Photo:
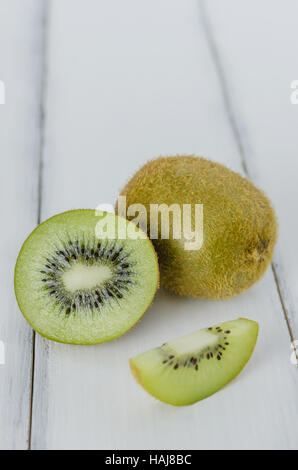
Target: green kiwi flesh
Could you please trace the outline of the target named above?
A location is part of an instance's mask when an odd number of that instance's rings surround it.
[[[47,338],[64,343],[81,344],[97,344],[117,338],[131,328],[143,315],[151,304],[159,283],[159,275],[157,259],[152,244],[145,234],[128,221],[113,214],[101,213],[99,217],[94,210],[74,210],[57,215],[40,224],[31,234],[24,243],[19,254],[15,269],[15,292],[18,304],[25,318],[36,331]],[[107,227],[116,227],[114,231],[110,228],[104,236],[98,237],[97,225],[100,219],[105,222]],[[121,238],[117,237],[118,233],[126,234]]]
[[[240,318],[237,320],[229,321],[209,328],[203,329],[189,335],[167,343],[130,359],[130,366],[133,374],[137,381],[152,395],[163,402],[178,406],[190,405],[215,393],[237,376],[250,358],[255,346],[258,334],[258,324],[251,320]]]

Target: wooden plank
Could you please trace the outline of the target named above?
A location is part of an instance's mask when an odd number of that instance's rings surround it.
[[[28,445],[28,435],[30,423],[31,370],[32,356],[32,330],[20,314],[14,297],[13,286],[14,266],[17,254],[25,238],[35,226],[37,221],[40,118],[41,46],[43,3],[37,0],[16,1],[9,2],[0,2],[0,11],[1,24],[0,33],[0,79],[5,83],[6,95],[6,103],[0,106],[0,152],[1,156],[0,173],[2,228],[1,232],[2,260],[0,267],[0,284],[2,304],[0,318],[0,339],[5,345],[5,365],[0,365],[0,449],[26,449]]]
[[[178,298],[161,290],[146,316],[133,330],[117,341],[96,347],[75,347],[48,342],[37,336],[32,431],[32,447],[51,449],[126,449],[157,448],[161,449],[270,448],[295,448],[297,443],[292,431],[296,423],[298,408],[296,395],[297,375],[290,363],[290,347],[289,338],[273,276],[269,270],[262,281],[244,294],[228,301],[212,302]],[[49,40],[44,163],[43,220],[56,212],[77,207],[96,207],[100,202],[112,203],[126,179],[149,158],[163,154],[190,153],[203,154],[238,170],[242,169],[238,146],[226,112],[213,59],[195,0],[184,2],[173,0],[88,1],[52,0],[51,5]],[[157,402],[138,387],[129,373],[128,358],[146,349],[204,326],[243,315],[260,323],[260,336],[255,354],[246,369],[236,381],[214,396],[194,406],[177,409]]]
[[[286,10],[278,1],[265,1],[260,3],[255,0],[244,5],[234,0],[228,0],[229,8],[233,13],[233,22],[219,0],[204,2],[210,32],[227,81],[226,85],[233,114],[236,120],[240,138],[242,143],[249,172],[253,179],[267,191],[273,201],[280,222],[279,238],[274,261],[279,285],[294,338],[298,339],[298,290],[297,279],[298,251],[290,248],[295,246],[298,223],[295,213],[297,188],[295,175],[298,170],[297,154],[298,150],[297,130],[298,126],[298,106],[291,103],[291,84],[297,77],[297,69],[293,55],[293,48],[298,42],[297,24],[298,6],[297,2],[288,2]]]

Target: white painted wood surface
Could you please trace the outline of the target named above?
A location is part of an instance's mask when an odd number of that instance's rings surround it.
[[[0,449],[27,449],[30,426],[31,376],[32,350],[32,331],[20,314],[15,300],[13,286],[14,265],[18,251],[24,239],[35,227],[38,219],[38,179],[40,136],[40,115],[41,53],[40,45],[42,37],[42,3],[38,0],[28,0],[24,2],[12,1],[8,2],[0,1],[0,79],[5,83],[6,93],[6,104],[0,104],[0,153],[1,157],[0,170],[1,204],[2,223],[1,228],[1,243],[0,286],[2,302],[0,317],[0,339],[5,345],[5,365],[0,365]]]
[[[290,336],[298,338],[297,295],[297,264],[295,203],[297,196],[298,107],[290,103],[290,81],[298,79],[294,47],[298,40],[295,18],[298,8],[296,2],[252,2],[177,0],[51,0],[47,2],[6,0],[0,3],[0,78],[7,82],[7,104],[0,106],[0,128],[2,207],[5,217],[3,241],[10,248],[2,250],[5,260],[0,269],[3,308],[0,317],[0,336],[7,344],[7,364],[0,367],[0,448],[65,449],[239,449],[297,449],[298,387],[297,368],[290,363]],[[36,224],[39,216],[44,220],[55,213],[72,208],[95,207],[101,202],[113,203],[125,181],[150,157],[178,153],[193,153],[209,157],[243,173],[247,169],[250,177],[272,197],[280,222],[280,236],[275,258],[275,273],[270,269],[259,283],[242,295],[228,301],[216,302],[178,298],[161,290],[149,312],[136,327],[117,341],[94,347],[80,347],[57,344],[36,336],[33,349],[30,329],[19,313],[13,297],[13,265],[22,241]],[[260,336],[254,356],[236,381],[215,395],[193,406],[179,409],[157,402],[136,385],[128,369],[128,357],[184,333],[238,316],[246,316],[260,322]],[[31,365],[33,357],[34,373],[31,381]]]
[[[298,283],[297,279],[298,251],[295,247],[298,230],[298,218],[294,215],[297,211],[298,149],[298,106],[291,103],[290,97],[292,93],[291,84],[297,77],[297,60],[295,56],[298,45],[297,21],[298,13],[298,2],[287,1],[282,4],[278,0],[248,3],[229,0],[232,18],[227,14],[223,2],[211,0],[205,2],[209,25],[225,75],[231,105],[242,143],[249,173],[255,182],[263,187],[270,195],[276,208],[280,224],[279,241],[275,256],[275,265],[286,308],[294,335],[298,340]]]

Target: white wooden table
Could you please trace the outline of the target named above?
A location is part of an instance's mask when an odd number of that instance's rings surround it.
[[[0,366],[0,449],[7,449],[242,449],[298,449],[298,375],[296,366],[291,363],[291,340],[298,339],[298,252],[297,248],[298,148],[298,105],[290,104],[291,82],[298,78],[297,54],[298,40],[298,1],[259,0],[219,0],[0,0],[0,78],[6,85],[6,104],[0,106],[1,204],[2,215],[0,281],[1,290],[0,339],[5,344],[6,364]],[[100,203],[113,203],[124,183],[150,157],[178,153],[192,153],[209,157],[247,175],[268,194],[275,206],[280,223],[279,239],[272,266],[261,281],[247,292],[229,301],[206,301],[178,298],[162,290],[143,320],[130,332],[115,342],[95,347],[79,347],[56,344],[34,334],[18,310],[13,291],[13,273],[16,256],[24,239],[39,222],[56,213],[73,208],[95,207]],[[167,340],[217,322],[244,316],[260,322],[260,336],[254,355],[246,368],[236,380],[217,394],[191,407],[176,408],[157,402],[136,385],[129,371],[128,358]]]

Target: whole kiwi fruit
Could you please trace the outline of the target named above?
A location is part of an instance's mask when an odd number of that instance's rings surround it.
[[[152,228],[152,220],[150,225],[150,205],[179,205],[182,214],[183,204],[191,205],[190,225],[195,234],[196,229],[195,218],[195,204],[201,204],[203,208],[203,241],[200,249],[186,249],[187,240],[182,229],[182,235],[179,240],[173,236],[173,227],[176,214],[169,212],[169,239],[162,238],[160,217],[157,221],[157,238],[152,240],[158,255],[161,273],[161,283],[164,287],[181,295],[204,298],[219,299],[232,297],[244,291],[261,278],[270,263],[277,236],[277,221],[269,200],[261,190],[255,187],[252,182],[222,165],[204,158],[192,156],[160,157],[145,164],[132,178],[122,190],[121,195],[126,197],[127,208],[133,204],[141,204],[146,207],[147,215],[146,225],[148,234]]]

